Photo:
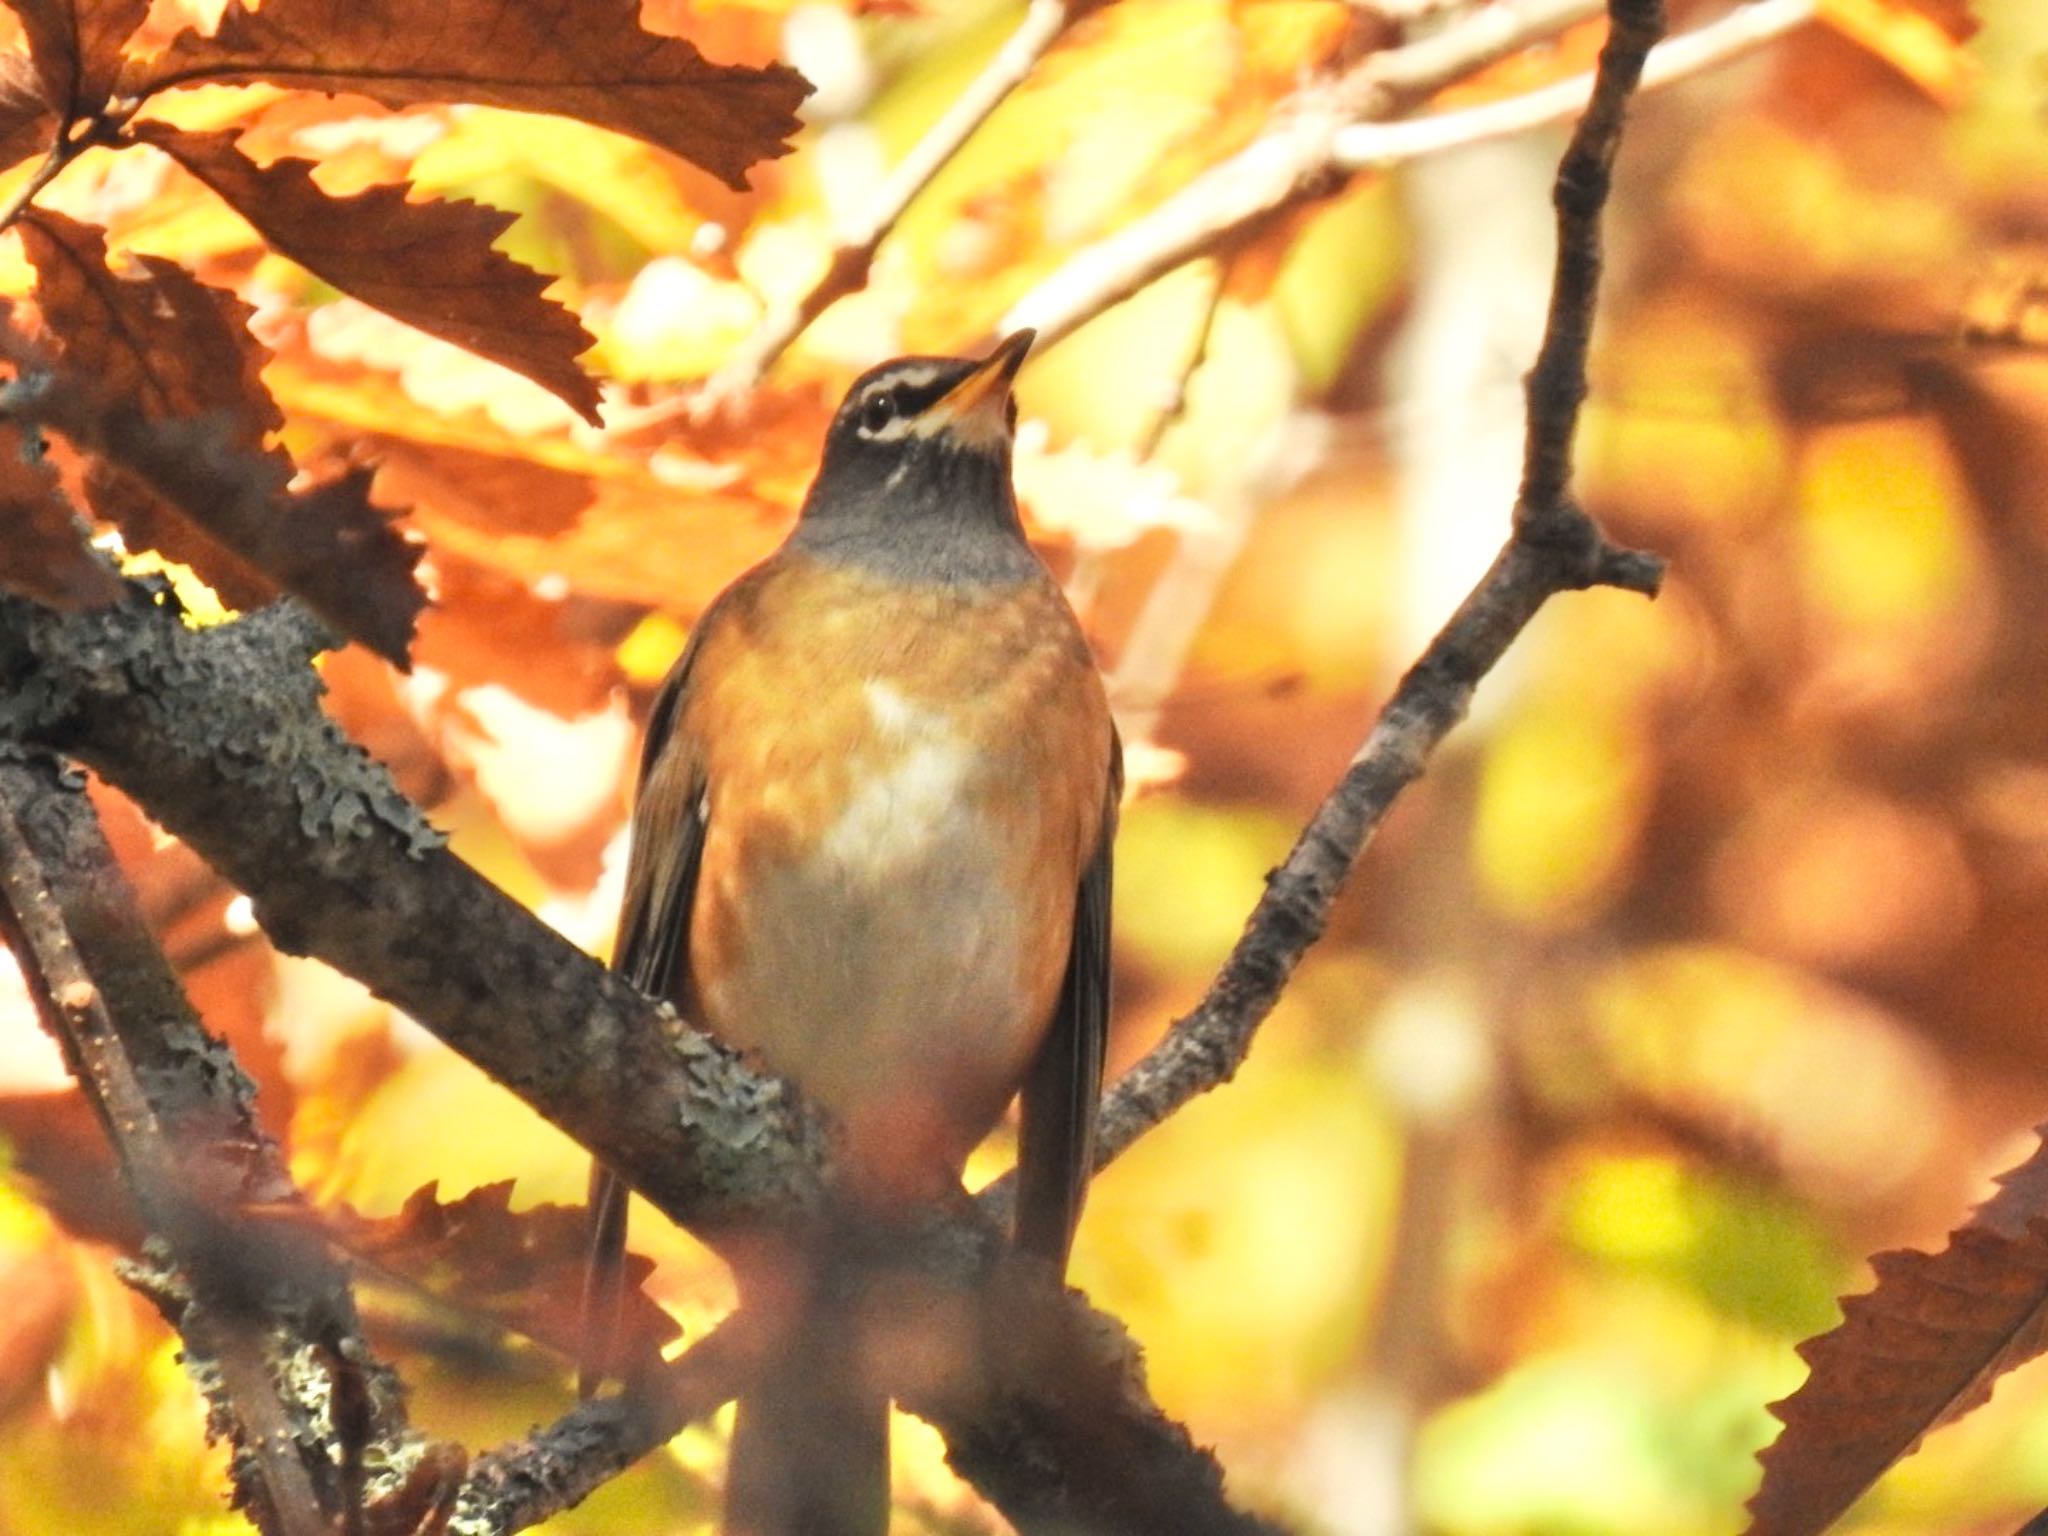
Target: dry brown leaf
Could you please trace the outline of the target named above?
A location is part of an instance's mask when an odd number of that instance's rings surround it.
[[[368,499],[369,473],[360,469],[307,491],[287,490],[295,469],[288,455],[264,441],[283,419],[259,377],[266,353],[247,331],[249,308],[233,295],[200,283],[175,263],[144,255],[119,275],[111,267],[100,229],[38,209],[21,223],[28,255],[38,270],[37,303],[73,389],[54,389],[44,407],[66,436],[99,456],[86,481],[95,509],[119,523],[132,546],[151,546],[189,565],[237,606],[262,602],[282,587],[303,597],[330,622],[402,667],[423,596],[413,573],[421,554]]]
[[[11,53],[0,57],[0,170],[8,169],[32,155],[48,149],[54,138],[58,116],[44,100],[34,66],[25,54]]]
[[[581,1279],[588,1257],[588,1215],[581,1207],[543,1205],[516,1212],[511,1209],[511,1180],[481,1186],[454,1201],[441,1202],[435,1182],[418,1189],[395,1216],[373,1220],[346,1208],[328,1214],[327,1226],[344,1248],[365,1262],[495,1320],[507,1328],[570,1357],[582,1342]],[[674,1320],[640,1288],[654,1267],[651,1259],[628,1255],[620,1334],[641,1350],[654,1351],[680,1335]]]
[[[103,106],[124,63],[122,48],[146,18],[150,0],[6,0],[21,19],[46,101],[77,116],[89,115]]]
[[[139,94],[195,83],[263,81],[305,89],[356,92],[393,107],[435,102],[468,102],[570,116],[642,139],[698,164],[738,189],[753,162],[785,153],[797,125],[795,110],[810,89],[798,73],[778,63],[761,68],[712,64],[689,41],[647,33],[639,24],[640,0],[308,0],[270,0],[259,12],[232,5],[212,38],[188,29],[159,57],[131,67],[120,81],[123,91]]]
[[[529,584],[436,547],[437,603],[423,617],[414,654],[417,663],[446,675],[456,691],[489,683],[502,686],[528,703],[568,720],[603,707],[621,681],[613,653],[626,623],[613,630],[593,629],[588,604],[537,597]]]
[[[595,423],[599,396],[595,383],[574,361],[594,340],[572,313],[542,296],[552,280],[492,248],[515,218],[511,214],[469,201],[408,201],[406,184],[374,187],[348,197],[329,197],[312,180],[313,161],[287,157],[261,167],[235,148],[235,132],[185,132],[160,124],[140,124],[136,136],[166,152],[234,206],[279,251],[333,285],[386,313],[531,378]]]
[[[87,546],[82,525],[59,487],[54,471],[43,459],[28,457],[20,433],[11,426],[0,426],[0,586],[57,607],[73,609],[110,603],[121,595],[121,584],[103,560]]]
[[[1819,1536],[1925,1434],[1983,1404],[1999,1376],[2048,1350],[2048,1196],[2048,1143],[2025,1163],[2002,1178],[2003,1189],[1938,1253],[1888,1252],[1872,1259],[1878,1282],[1870,1292],[1846,1299],[1841,1326],[1799,1347],[1811,1373],[1798,1391],[1770,1408],[1786,1427],[1762,1456],[1764,1479],[1751,1504],[1750,1536]]]
[[[264,436],[282,425],[281,415],[260,381],[265,352],[246,328],[250,309],[232,294],[200,283],[174,261],[138,256],[118,273],[111,267],[103,230],[48,210],[35,208],[18,225],[38,278],[34,296],[61,363],[109,399],[123,400],[148,419],[216,418],[229,445],[262,454]],[[273,597],[278,588],[255,561],[104,466],[95,466],[86,483],[94,510],[121,528],[131,548],[154,548],[194,569],[233,606],[255,606]],[[290,475],[289,461],[277,452],[281,475]]]

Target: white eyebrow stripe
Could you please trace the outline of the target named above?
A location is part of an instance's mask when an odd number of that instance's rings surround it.
[[[861,406],[902,386],[915,390],[927,387],[941,377],[943,370],[939,365],[922,363],[907,365],[879,377],[861,394]],[[944,421],[926,421],[924,412],[894,417],[878,429],[859,428],[861,435],[873,441],[898,441],[912,434],[922,437],[932,436],[944,426]]]
[[[914,364],[893,371],[879,379],[869,391],[870,395],[880,388],[891,388],[900,384],[907,384],[914,388],[927,386],[939,376],[939,368],[930,364]]]

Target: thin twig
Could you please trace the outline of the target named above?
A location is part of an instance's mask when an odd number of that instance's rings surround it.
[[[1215,262],[1201,316],[1175,376],[1131,446],[1137,462],[1146,463],[1155,456],[1166,433],[1184,417],[1192,378],[1208,357],[1216,319],[1229,281],[1231,262],[1226,258]],[[1092,613],[1108,562],[1106,549],[1088,544],[1080,551],[1064,585],[1069,602],[1085,624]],[[1130,680],[1111,679],[1110,696],[1119,711],[1118,723],[1128,750],[1137,742],[1125,713],[1125,694],[1121,691]],[[1154,584],[1154,589],[1173,578],[1173,565]],[[1188,548],[1189,538],[1184,532],[1176,547],[1177,555]],[[1136,629],[1127,643],[1126,655],[1139,641]],[[1162,699],[1171,688],[1171,678],[1165,687],[1156,691]]]
[[[1166,433],[1181,420],[1186,410],[1191,382],[1208,358],[1217,317],[1230,284],[1233,265],[1232,254],[1224,254],[1217,260],[1199,322],[1169,388],[1133,444],[1132,451],[1140,461],[1149,460],[1156,454]]]
[[[1305,951],[1322,935],[1338,892],[1398,793],[1420,775],[1430,754],[1467,711],[1476,686],[1551,596],[1602,584],[1655,596],[1664,569],[1657,557],[1612,545],[1566,493],[1597,289],[1598,227],[1626,100],[1663,25],[1659,0],[1612,0],[1613,29],[1602,52],[1594,103],[1578,126],[1556,179],[1561,249],[1544,342],[1528,381],[1526,474],[1509,538],[1493,564],[1400,682],[1343,777],[1314,813],[1284,863],[1273,872],[1236,945],[1202,1001],[1107,1093],[1098,1124],[1097,1167],[1105,1165],[1189,1100],[1231,1079]],[[1007,1219],[1014,1192],[1008,1175],[983,1193],[982,1207],[1000,1222]]]
[[[1356,124],[1339,131],[1335,141],[1335,163],[1347,170],[1383,169],[1399,163],[1503,137],[1575,116],[1586,108],[1595,78],[1590,70],[1521,95],[1461,110],[1393,122]],[[1660,43],[1650,54],[1639,86],[1646,91],[1701,73],[1778,40],[1816,17],[1817,0],[1752,0],[1695,31]]]
[[[1097,8],[1083,0],[1031,0],[1021,23],[950,107],[924,134],[876,192],[872,206],[856,227],[843,233],[823,275],[804,293],[770,312],[704,387],[704,405],[731,400],[751,389],[791,342],[833,302],[865,286],[875,252],[918,196],[1081,14]]]
[[[1159,206],[1071,257],[1012,306],[1001,322],[1001,329],[1035,328],[1042,348],[1167,272],[1229,240],[1249,237],[1286,209],[1342,187],[1333,149],[1339,132],[1356,122],[1389,118],[1487,64],[1599,12],[1598,0],[1509,0],[1474,11],[1427,38],[1373,54],[1342,76],[1316,81],[1291,97],[1275,114],[1277,125],[1231,157],[1209,168]]]
[[[1627,102],[1641,76],[1648,54],[1665,28],[1662,0],[1610,0],[1610,32],[1601,52],[1593,95],[1560,162],[1553,194],[1558,231],[1551,300],[1544,337],[1526,382],[1527,428],[1523,478],[1515,509],[1517,534],[1584,544],[1598,537],[1589,520],[1568,500],[1578,413],[1587,391],[1586,368],[1602,263],[1600,220],[1609,195]]]
[[[33,201],[72,161],[89,140],[73,141],[61,132],[33,174],[0,209],[0,231],[10,228]]]

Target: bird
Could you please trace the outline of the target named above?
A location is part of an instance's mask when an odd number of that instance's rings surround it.
[[[836,1207],[882,1222],[957,1183],[968,1155],[1021,1097],[1015,1246],[1064,1272],[1089,1173],[1109,1016],[1112,853],[1122,786],[1121,748],[1100,674],[1080,622],[1025,536],[1011,479],[1015,380],[1034,337],[1020,330],[979,359],[913,355],[877,365],[853,382],[826,431],[819,468],[786,541],[710,603],[655,697],[643,747],[614,963],[641,990],[788,1079],[837,1124]],[[724,1528],[729,1536],[879,1536],[888,1522],[887,1397],[860,1367],[859,1346],[813,1274],[787,1253],[740,1275],[741,1293],[781,1289],[798,1297],[781,1340],[739,1401],[728,1469]],[[625,1188],[602,1163],[593,1168],[583,1388],[603,1376],[622,1273]]]

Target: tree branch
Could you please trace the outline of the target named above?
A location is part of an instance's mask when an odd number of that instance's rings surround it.
[[[634,1393],[580,1404],[555,1423],[517,1443],[477,1458],[463,1484],[448,1529],[451,1536],[508,1536],[575,1505],[638,1460],[735,1396],[745,1377],[749,1356],[737,1319],[728,1319]]]
[[[395,1378],[373,1359],[361,1334],[346,1277],[310,1226],[274,1218],[301,1204],[277,1148],[254,1122],[250,1085],[223,1044],[205,1032],[175,980],[104,840],[81,780],[65,776],[52,760],[0,754],[0,927],[19,956],[39,1011],[104,1125],[152,1241],[144,1259],[129,1266],[130,1279],[162,1307],[185,1341],[187,1365],[210,1400],[210,1431],[232,1440],[237,1498],[263,1530],[289,1536],[328,1536],[338,1516],[360,1519],[366,1493],[382,1493],[425,1447],[407,1428]],[[371,1445],[390,1476],[370,1491],[359,1474]],[[246,1207],[263,1207],[274,1219],[257,1223],[242,1214]]]
[[[1001,320],[1002,331],[1034,327],[1044,348],[1098,313],[1221,242],[1245,238],[1285,210],[1342,186],[1335,150],[1340,132],[1359,121],[1390,118],[1443,87],[1502,57],[1599,12],[1598,0],[1505,0],[1473,11],[1425,39],[1372,54],[1344,75],[1314,82],[1287,100],[1275,114],[1277,125],[1238,153],[1212,166],[1154,209],[1073,256],[1020,299]]]
[[[1594,98],[1561,163],[1556,184],[1560,249],[1544,342],[1527,380],[1526,469],[1508,541],[1483,577],[1397,686],[1343,777],[1319,806],[1247,921],[1246,928],[1203,1000],[1108,1091],[1098,1124],[1097,1167],[1102,1167],[1189,1100],[1231,1079],[1304,953],[1322,934],[1340,887],[1401,790],[1420,775],[1430,754],[1467,712],[1476,687],[1552,595],[1602,584],[1655,596],[1664,570],[1657,557],[1612,545],[1568,495],[1574,437],[1597,294],[1600,223],[1625,102],[1664,23],[1659,0],[1613,0],[1614,27],[1602,53]],[[983,1207],[1000,1223],[1015,1197],[1008,1175],[983,1193]]]
[[[452,857],[386,777],[320,715],[310,659],[328,639],[290,605],[202,633],[150,602],[70,618],[0,598],[0,731],[54,744],[88,759],[246,890],[280,947],[320,955],[407,1010],[623,1172],[667,1213],[716,1238],[727,1221],[768,1219],[814,1205],[829,1169],[826,1132],[788,1091],[625,987]],[[1302,954],[1322,931],[1339,886],[1392,800],[1468,706],[1474,687],[1551,594],[1600,583],[1653,594],[1661,563],[1610,544],[1566,494],[1598,266],[1597,226],[1624,100],[1662,21],[1653,0],[1619,0],[1595,98],[1559,174],[1561,250],[1549,333],[1530,382],[1528,470],[1511,537],[1493,567],[1399,686],[1355,760],[1275,876],[1209,995],[1107,1098],[1103,1122],[1104,1162],[1190,1097],[1229,1078]],[[969,1373],[901,1384],[899,1396],[944,1431],[956,1466],[994,1499],[1021,1531],[1269,1531],[1222,1501],[1220,1470],[1146,1396],[1134,1351],[1120,1329],[1023,1266],[996,1266],[1001,1244],[987,1219],[937,1212],[900,1248],[919,1279],[972,1296],[983,1334]],[[597,1404],[486,1463],[470,1506],[482,1511],[525,1476],[562,1492],[502,1495],[541,1512],[586,1492],[673,1418],[728,1390],[714,1351],[665,1413]]]
[[[1355,124],[1340,131],[1335,140],[1335,161],[1344,170],[1384,169],[1401,162],[1498,138],[1576,116],[1584,110],[1593,90],[1594,73],[1585,72],[1525,94],[1469,108],[1396,122]],[[1815,18],[1817,0],[1750,0],[1694,32],[1662,42],[1650,53],[1639,86],[1646,91],[1708,70],[1777,40]]]
[[[829,1135],[792,1090],[630,988],[444,849],[420,813],[319,711],[319,675],[307,664],[332,638],[288,601],[231,624],[196,631],[145,592],[114,608],[67,616],[0,596],[0,734],[44,743],[91,763],[252,897],[256,915],[279,948],[320,957],[406,1011],[617,1169],[666,1214],[716,1243],[736,1226],[787,1221],[813,1208],[830,1175]],[[1117,1327],[1048,1283],[1042,1308],[1069,1318],[1069,1338],[1090,1345],[1048,1381],[1013,1380],[997,1370],[980,1390],[905,1387],[902,1399],[963,1445],[1005,1444],[1030,1460],[987,1491],[1020,1527],[1264,1530],[1222,1502],[1220,1470],[1146,1395],[1136,1353]],[[902,1252],[920,1274],[971,1299],[1005,1250],[999,1232],[967,1211],[935,1217]],[[1068,1448],[1121,1443],[1134,1462],[1067,1466]],[[968,1454],[967,1475],[994,1478],[998,1468]],[[1073,1422],[1071,1414],[1115,1409],[1114,1422]]]
[[[635,1186],[672,1216],[714,1235],[735,1220],[786,1216],[814,1202],[829,1162],[825,1128],[784,1086],[638,993],[446,851],[418,808],[320,712],[321,680],[308,663],[335,640],[296,605],[282,603],[231,624],[196,631],[147,593],[111,608],[64,616],[15,598],[0,598],[0,734],[38,742],[88,761],[252,898],[257,918],[280,950],[319,957],[418,1020],[614,1166],[635,1171]]]

